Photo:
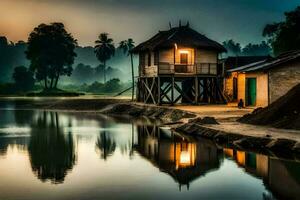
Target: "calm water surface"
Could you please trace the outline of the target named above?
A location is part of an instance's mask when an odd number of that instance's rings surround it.
[[[23,110],[0,110],[0,200],[21,199],[35,200],[52,199],[162,199],[275,199],[300,198],[300,163],[295,161],[289,161],[254,153],[220,147],[210,141],[183,136],[145,120],[119,119],[91,114]]]

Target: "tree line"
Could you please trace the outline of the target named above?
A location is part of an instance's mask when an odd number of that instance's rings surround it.
[[[227,51],[226,56],[262,56],[271,55],[272,53],[272,49],[268,43],[264,41],[258,44],[254,44],[250,43],[242,47],[240,43],[233,41],[235,40],[229,39],[231,40],[224,41],[223,44]]]
[[[52,23],[50,24],[41,24],[35,28],[30,34],[27,43],[19,42],[15,44],[9,43],[5,37],[0,37],[0,67],[9,65],[18,66],[18,60],[25,56],[29,61],[29,68],[21,67],[16,67],[13,73],[13,78],[18,86],[21,87],[26,83],[31,83],[35,81],[39,82],[43,82],[44,90],[56,90],[61,76],[70,76],[73,71],[74,60],[77,55],[75,50],[78,46],[77,41],[65,28],[64,24],[60,23]],[[262,34],[268,41],[258,44],[249,44],[243,47],[239,43],[232,40],[225,41],[223,44],[228,50],[228,55],[238,56],[243,55],[266,55],[271,53],[277,55],[283,52],[294,50],[299,50],[300,46],[300,7],[297,7],[295,10],[285,13],[285,21],[265,25]],[[130,51],[134,46],[134,41],[130,38],[121,42],[116,46],[113,40],[108,33],[100,33],[97,40],[95,41],[94,52],[103,69],[103,83],[107,82],[107,62],[115,55],[116,49],[122,50],[123,53],[130,58],[132,75],[132,94],[134,94],[134,80],[133,59]],[[6,77],[11,72],[4,67],[1,71],[0,81]],[[17,56],[12,58],[12,52],[19,48],[21,52],[13,52]]]
[[[77,41],[72,35],[66,31],[63,23],[53,23],[49,24],[41,24],[35,28],[30,34],[27,43],[21,42],[17,45],[23,44],[26,58],[30,61],[29,68],[23,66],[15,67],[13,74],[13,78],[16,84],[15,85],[22,86],[25,91],[33,87],[34,81],[43,82],[44,87],[44,91],[57,89],[58,82],[61,76],[70,76],[73,70],[72,66],[77,55],[74,49],[78,46]],[[79,78],[81,72],[89,72],[93,71],[96,74],[102,73],[104,75],[103,82],[105,85],[106,81],[106,74],[108,73],[112,74],[115,70],[111,67],[107,68],[107,61],[111,59],[115,54],[116,48],[119,48],[122,52],[128,56],[130,51],[134,46],[134,42],[131,38],[120,42],[119,46],[115,47],[112,37],[111,39],[108,33],[101,33],[95,43],[94,52],[96,57],[101,64],[94,69],[89,66],[82,64],[77,65],[75,73],[75,77]],[[6,51],[13,45],[8,43],[6,37],[0,37],[0,47],[3,48],[3,52],[7,52],[8,55],[13,55],[11,51]],[[8,63],[0,63],[2,66],[13,65]],[[133,68],[133,60],[131,55],[131,71]],[[132,82],[134,82],[134,72],[132,71]],[[10,74],[10,71],[2,71],[6,74]],[[12,59],[2,59],[11,61]]]

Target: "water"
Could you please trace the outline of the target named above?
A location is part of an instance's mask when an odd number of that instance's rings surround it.
[[[182,136],[145,119],[137,120],[122,118],[113,118],[94,114],[40,111],[0,110],[0,200],[21,199],[35,200],[52,199],[174,199],[275,199],[300,198],[300,163],[295,161],[282,160],[278,158],[221,147],[208,140]]]

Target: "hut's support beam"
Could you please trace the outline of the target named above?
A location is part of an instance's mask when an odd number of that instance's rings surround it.
[[[159,105],[161,105],[161,81],[159,75],[157,78],[157,90],[158,88],[157,95],[158,98],[157,103]]]
[[[199,85],[198,78],[196,75],[195,80],[195,87],[194,85],[195,89],[195,104],[198,104],[199,96]]]
[[[175,83],[174,76],[172,76],[171,79],[171,104],[173,107],[174,103],[174,95]]]
[[[149,103],[148,99],[151,97],[150,101],[151,100],[153,101],[149,102],[152,103],[156,104],[155,96],[153,92],[155,88],[156,83],[155,85],[156,80],[155,82],[155,77],[151,78],[145,78],[146,81],[143,81],[145,95],[144,99],[144,103]]]
[[[140,77],[138,81],[138,85],[137,100],[146,103],[159,104],[169,104],[173,105],[179,102],[192,104],[205,103],[226,103],[225,97],[224,97],[219,85],[218,78],[216,77],[203,77],[199,76],[189,77],[180,77],[169,76],[165,77]]]

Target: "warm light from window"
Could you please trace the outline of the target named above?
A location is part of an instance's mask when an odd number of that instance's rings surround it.
[[[188,54],[190,52],[187,50],[179,50],[179,53],[182,54]]]
[[[182,151],[180,154],[180,164],[189,164],[190,162],[190,153],[187,151]]]

